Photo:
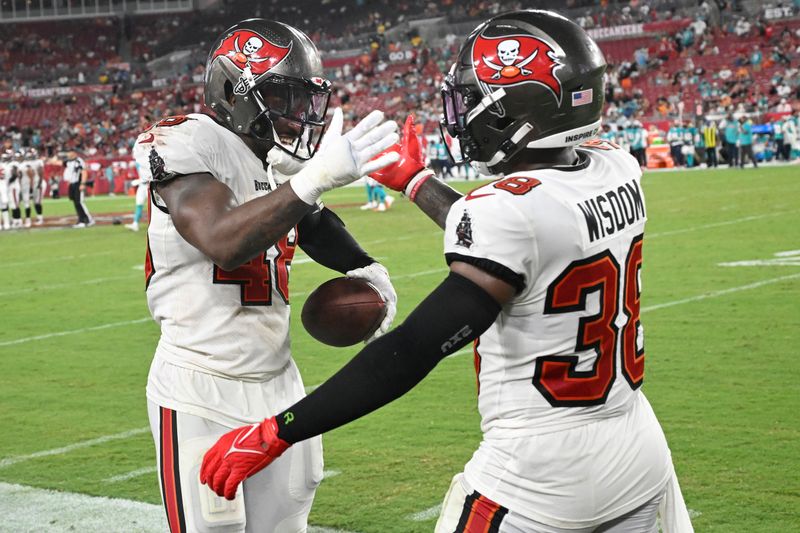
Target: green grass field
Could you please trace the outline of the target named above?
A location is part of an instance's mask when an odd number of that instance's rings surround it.
[[[688,507],[695,511],[696,531],[769,532],[800,531],[800,250],[800,167],[790,167],[646,174],[643,181],[650,215],[644,242],[643,321],[646,330],[647,372],[644,388],[667,434]],[[145,410],[144,385],[159,331],[148,315],[143,289],[144,232],[132,233],[117,225],[78,229],[0,232],[0,318],[0,482],[156,503],[161,500],[154,471],[116,481],[108,479],[151,467],[154,453]],[[412,517],[439,504],[453,475],[461,470],[480,440],[472,358],[466,355],[446,359],[416,390],[383,410],[325,436],[326,469],[340,473],[322,482],[310,520],[313,525],[372,533],[431,531],[436,518]],[[337,210],[366,249],[388,267],[399,295],[399,321],[445,276],[441,232],[408,202],[398,201],[390,212],[374,213],[346,207]],[[307,385],[319,384],[355,354],[356,349],[330,349],[309,338],[296,315],[293,324],[293,351]],[[336,274],[314,264],[298,261],[292,270],[293,314],[298,315],[307,292]],[[93,213],[132,211],[132,198],[89,199]],[[326,199],[330,205],[362,202],[361,188],[333,192]],[[73,213],[71,205],[62,200],[45,204],[46,215]],[[76,443],[131,430],[128,436],[59,451]],[[0,503],[0,516],[19,512]],[[743,260],[758,263],[746,266],[719,266]]]

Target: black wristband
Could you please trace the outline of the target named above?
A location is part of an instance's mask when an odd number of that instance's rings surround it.
[[[298,226],[298,244],[313,260],[322,265],[342,273],[372,264],[376,261],[366,253],[347,230],[344,223],[334,212],[327,207],[309,214],[301,220]]]

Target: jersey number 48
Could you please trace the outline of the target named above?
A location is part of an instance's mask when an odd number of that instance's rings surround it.
[[[289,273],[296,246],[296,239],[294,229],[289,235],[283,238],[273,247],[277,254],[270,260],[270,251],[263,252],[245,264],[231,271],[226,271],[214,264],[213,283],[239,285],[242,305],[247,306],[272,306],[272,290],[274,286],[278,294],[285,303],[289,304]]]

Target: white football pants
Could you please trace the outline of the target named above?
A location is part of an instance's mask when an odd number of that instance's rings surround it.
[[[148,400],[148,414],[155,443],[160,488],[171,533],[237,533],[241,532],[278,533],[302,533],[306,531],[308,515],[321,477],[322,461],[321,438],[306,440],[291,447],[268,467],[242,483],[233,502],[219,497],[199,481],[199,472],[203,456],[218,437],[233,429],[200,417],[162,407]]]

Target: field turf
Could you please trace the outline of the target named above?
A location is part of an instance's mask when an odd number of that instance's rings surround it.
[[[646,333],[647,371],[644,389],[661,421],[697,531],[768,533],[800,530],[800,351],[800,166],[736,170],[648,173],[643,179],[649,218],[644,241],[643,322]],[[147,423],[143,384],[159,333],[146,308],[142,267],[145,233],[132,233],[117,225],[83,229],[33,230],[0,233],[0,466],[0,482],[156,503],[160,501],[153,461],[153,446]],[[438,506],[452,478],[469,458],[480,439],[472,357],[467,353],[445,360],[424,382],[400,401],[325,437],[326,469],[330,475],[320,486],[310,520],[314,525],[371,533],[432,531]],[[408,202],[399,199],[388,213],[375,213],[345,206],[336,210],[366,249],[388,267],[399,295],[399,321],[445,276],[441,232]],[[307,385],[319,384],[358,351],[320,346],[303,331],[298,315],[306,294],[334,273],[307,261],[299,252],[292,269],[293,351]],[[88,199],[93,213],[133,211],[131,197]],[[329,205],[362,203],[363,189],[351,187],[326,196]],[[72,205],[63,200],[45,203],[46,216],[72,214]],[[99,443],[72,449],[70,445],[97,438]],[[1,516],[19,512],[0,502]],[[127,431],[125,438],[103,439]],[[457,184],[463,192],[475,184]]]

